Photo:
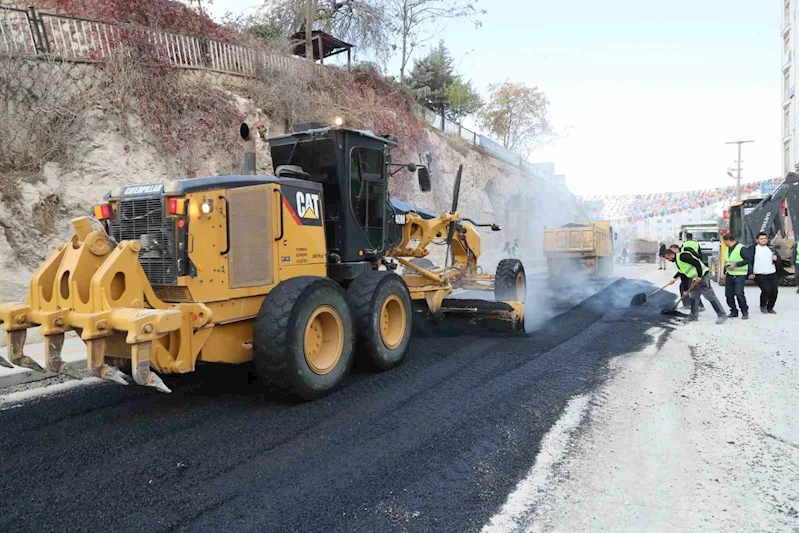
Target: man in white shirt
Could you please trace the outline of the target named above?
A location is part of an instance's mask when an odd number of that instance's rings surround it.
[[[777,256],[773,249],[768,245],[768,237],[766,233],[762,232],[758,234],[756,243],[750,249],[752,260],[749,271],[749,279],[754,280],[761,290],[760,301],[761,313],[776,314],[774,307],[778,293],[778,280],[775,264],[777,260]]]

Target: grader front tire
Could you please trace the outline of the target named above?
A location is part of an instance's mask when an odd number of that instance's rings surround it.
[[[521,261],[517,259],[502,259],[497,267],[495,281],[494,296],[496,301],[519,301],[524,302],[526,297],[526,277],[523,265]]]
[[[347,296],[357,327],[358,346],[367,354],[371,363],[382,370],[387,370],[401,363],[408,349],[411,333],[412,312],[410,295],[406,284],[398,275],[383,271],[373,271],[357,277],[348,287]]]
[[[265,298],[255,322],[253,336],[253,359],[258,376],[267,387],[292,394],[307,401],[325,395],[340,385],[348,373],[351,366],[354,343],[354,326],[352,316],[343,291],[335,282],[326,278],[303,276],[283,281]]]

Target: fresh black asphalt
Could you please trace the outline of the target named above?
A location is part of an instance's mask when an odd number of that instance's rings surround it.
[[[0,531],[177,531],[282,532],[479,531],[533,464],[543,436],[560,416],[569,398],[601,383],[607,358],[639,349],[650,341],[644,330],[667,319],[658,312],[669,300],[665,295],[639,308],[627,307],[632,296],[650,286],[622,279],[553,319],[537,331],[523,338],[489,338],[473,336],[415,339],[403,365],[385,373],[356,370],[341,390],[313,403],[292,403],[267,396],[243,367],[207,367],[193,374],[166,378],[174,393],[166,395],[138,387],[100,383],[42,397],[0,410]],[[535,294],[528,298],[527,314],[536,312]]]

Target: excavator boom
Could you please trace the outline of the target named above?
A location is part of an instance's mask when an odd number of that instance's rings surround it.
[[[785,201],[792,227],[795,233],[799,228],[799,175],[791,173],[786,176],[785,181],[772,193],[761,201],[750,213],[744,216],[744,233],[742,242],[754,242],[756,235],[761,232],[770,233],[772,226],[778,231],[784,231],[779,209]]]

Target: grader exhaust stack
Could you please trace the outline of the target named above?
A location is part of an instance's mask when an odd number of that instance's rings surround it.
[[[252,131],[247,123],[242,123],[240,127],[240,135],[244,142],[244,175],[256,175],[256,162],[255,139],[252,135]]]

